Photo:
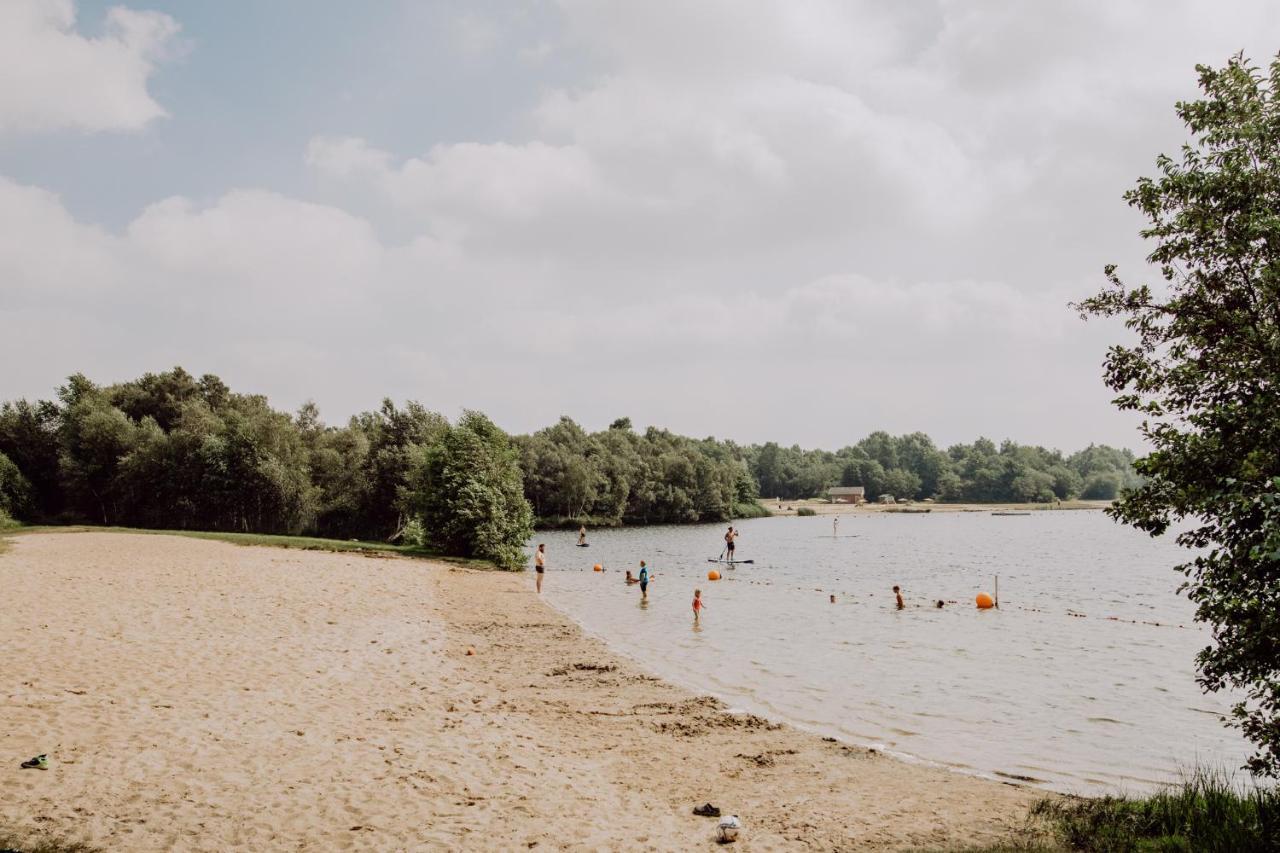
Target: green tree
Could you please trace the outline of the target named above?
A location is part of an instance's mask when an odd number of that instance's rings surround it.
[[[60,434],[59,468],[61,481],[67,495],[81,513],[105,525],[118,520],[120,486],[117,475],[121,461],[132,448],[136,437],[136,426],[123,412],[111,405],[101,390],[81,374],[74,374],[58,392],[65,409]]]
[[[1243,697],[1233,707],[1233,721],[1257,747],[1248,765],[1255,773],[1280,777],[1280,417],[1280,142],[1280,58],[1263,75],[1239,55],[1221,69],[1197,66],[1203,97],[1176,106],[1192,138],[1177,159],[1162,155],[1156,160],[1157,178],[1142,177],[1124,197],[1149,223],[1141,234],[1155,245],[1148,259],[1162,271],[1162,284],[1127,287],[1111,265],[1106,270],[1108,285],[1078,306],[1083,316],[1122,317],[1137,338],[1132,344],[1111,346],[1105,362],[1105,382],[1117,393],[1116,406],[1143,415],[1141,431],[1153,449],[1135,465],[1145,481],[1121,497],[1111,510],[1115,517],[1153,535],[1162,535],[1176,522],[1189,521],[1176,540],[1199,553],[1180,567],[1198,619],[1212,626],[1213,642],[1198,654],[1199,683],[1208,691],[1231,689]]]
[[[524,562],[523,547],[532,533],[532,512],[524,496],[518,456],[507,435],[481,413],[467,411],[455,426],[448,427],[424,453],[409,505],[419,513],[428,541],[448,554],[488,559],[503,568],[518,569]]]
[[[25,516],[29,507],[32,492],[30,484],[17,466],[4,454],[0,452],[0,521],[4,521],[5,516],[21,518]]]
[[[29,499],[21,517],[25,520],[51,521],[58,517],[64,509],[64,497],[59,474],[59,431],[61,412],[57,405],[46,400],[33,404],[25,400],[0,405],[0,451],[11,460],[30,485]]]

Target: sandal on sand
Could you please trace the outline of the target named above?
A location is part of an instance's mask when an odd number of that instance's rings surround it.
[[[707,802],[704,806],[697,806],[693,808],[693,813],[698,816],[715,817],[719,817],[721,813],[720,809]]]
[[[21,763],[21,769],[35,769],[48,770],[48,762],[47,755],[41,754]]]

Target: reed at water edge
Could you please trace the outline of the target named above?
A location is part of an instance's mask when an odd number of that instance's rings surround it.
[[[1280,850],[1280,788],[1239,782],[1225,772],[1200,769],[1160,791],[1144,797],[1113,796],[1085,799],[1044,799],[1034,806],[1031,816],[1047,823],[1049,832],[1065,849],[1106,853],[1126,851],[1196,851],[1200,853],[1250,853]]]

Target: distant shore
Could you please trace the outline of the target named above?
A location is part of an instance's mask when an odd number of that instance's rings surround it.
[[[1113,501],[1103,500],[1072,500],[1053,503],[946,503],[927,501],[913,501],[907,504],[866,502],[861,504],[833,503],[820,499],[810,499],[794,501],[781,501],[761,499],[760,504],[774,516],[796,515],[798,510],[803,507],[813,510],[816,515],[842,515],[884,513],[923,512],[954,513],[958,512],[981,513],[1013,513],[1067,511],[1101,511],[1110,506]]]
[[[53,833],[112,849],[637,849],[714,849],[715,820],[692,815],[692,807],[710,801],[746,826],[738,849],[953,849],[994,844],[1016,835],[1041,792],[900,761],[740,713],[651,677],[536,599],[531,577],[372,554],[306,552],[155,535],[80,531],[16,536],[0,562],[10,617],[0,622],[0,654],[13,679],[1,687],[8,712],[0,746],[6,756],[50,753],[51,770],[0,770],[0,828],[31,838]]]

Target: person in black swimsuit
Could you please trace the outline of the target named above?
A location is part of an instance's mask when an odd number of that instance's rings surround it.
[[[735,541],[738,534],[731,525],[724,537],[726,545],[725,549],[727,560],[734,561]]]

